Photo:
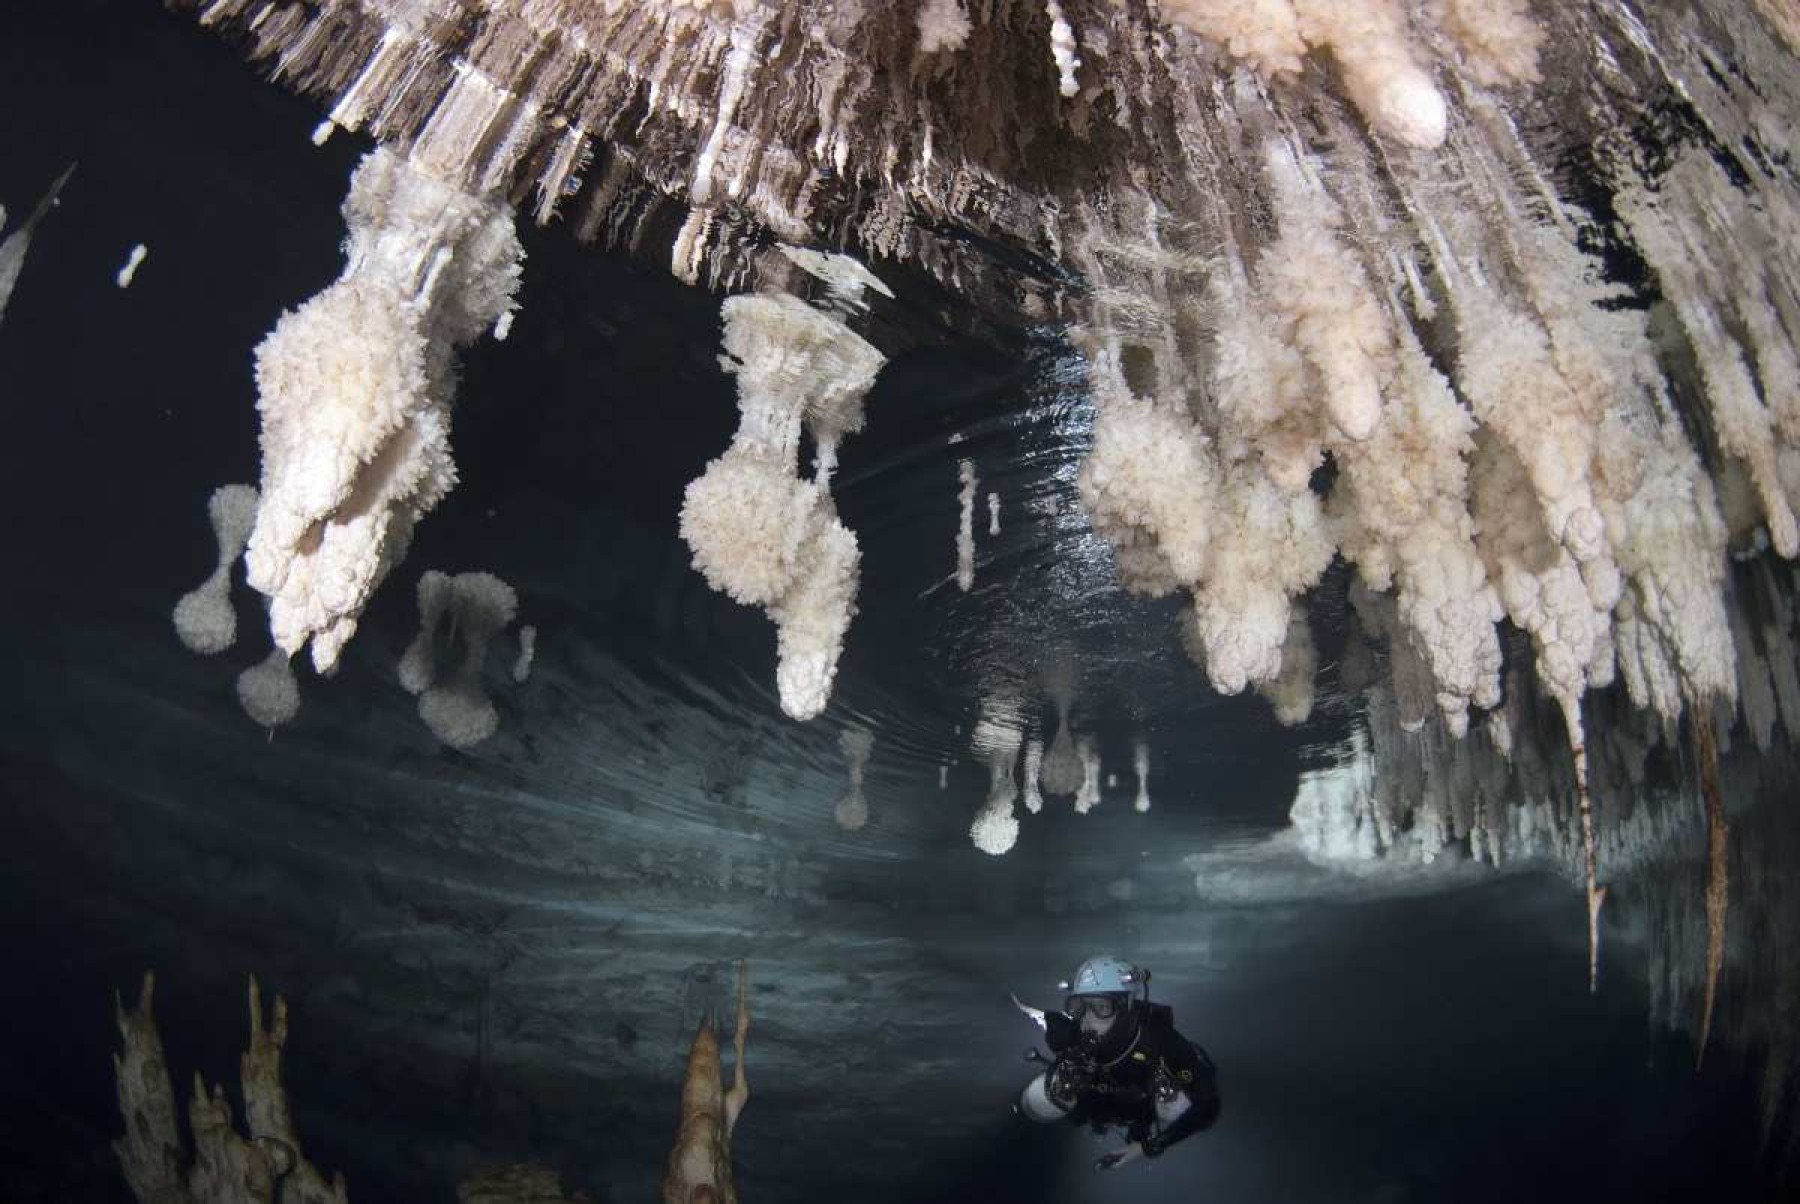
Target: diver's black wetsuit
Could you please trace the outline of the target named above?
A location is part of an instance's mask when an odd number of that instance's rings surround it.
[[[1130,1139],[1141,1143],[1145,1154],[1153,1157],[1185,1137],[1214,1125],[1221,1110],[1216,1068],[1203,1049],[1176,1031],[1170,1007],[1135,1000],[1119,1023],[1099,1041],[1084,1037],[1077,1023],[1063,1013],[1046,1014],[1046,1042],[1057,1056],[1047,1081],[1052,1099],[1073,1100],[1069,1119],[1095,1126],[1120,1125],[1127,1128]],[[1188,1096],[1189,1107],[1164,1128],[1159,1125],[1156,1106],[1159,1096],[1167,1106],[1179,1093]]]

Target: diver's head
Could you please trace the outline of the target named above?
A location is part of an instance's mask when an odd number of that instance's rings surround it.
[[[1129,1011],[1131,993],[1142,977],[1136,969],[1115,956],[1100,955],[1084,961],[1066,987],[1069,993],[1065,1001],[1065,1011],[1079,1023],[1084,1034],[1099,1039],[1111,1032]]]
[[[1065,1012],[1077,1021],[1083,1034],[1095,1038],[1102,1038],[1111,1031],[1129,1009],[1130,997],[1128,993],[1103,993],[1072,994],[1065,1000]]]

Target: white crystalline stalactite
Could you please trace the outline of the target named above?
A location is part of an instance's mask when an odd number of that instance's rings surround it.
[[[201,585],[182,597],[173,609],[173,622],[179,638],[190,651],[210,655],[229,649],[236,640],[236,616],[230,597],[231,569],[247,543],[259,503],[256,489],[246,485],[225,485],[215,490],[208,500],[208,513],[217,546],[216,568]]]
[[[1134,802],[1134,810],[1139,813],[1147,813],[1152,806],[1148,785],[1148,780],[1150,769],[1150,754],[1147,740],[1141,737],[1134,742],[1133,751],[1133,764],[1137,787]]]
[[[1694,351],[1715,434],[1722,449],[1747,468],[1774,548],[1785,558],[1800,556],[1800,527],[1793,512],[1800,503],[1800,471],[1785,483],[1782,459],[1795,459],[1800,470],[1800,393],[1790,366],[1795,352],[1771,303],[1770,288],[1781,289],[1786,282],[1767,280],[1765,259],[1780,260],[1772,250],[1757,250],[1753,239],[1764,223],[1706,154],[1683,151],[1655,194],[1635,189],[1622,190],[1616,202]]]
[[[488,739],[498,727],[498,713],[483,684],[483,672],[489,643],[513,621],[517,611],[517,596],[512,587],[492,574],[478,572],[449,575],[433,570],[422,575],[418,587],[420,629],[398,664],[400,684],[419,697],[419,714],[438,741],[463,750]],[[453,666],[440,665],[439,653],[448,650],[461,651]]]
[[[1001,534],[1000,517],[1000,498],[997,492],[990,491],[987,495],[988,523],[988,536],[996,537]]]
[[[1409,35],[1405,11],[1399,0],[1294,0],[1302,37],[1312,46],[1329,49],[1353,103],[1375,129],[1411,147],[1430,150],[1443,144],[1449,122],[1446,102],[1419,61]]]
[[[965,8],[965,0],[923,0],[916,17],[919,41],[919,51],[924,54],[953,51],[961,48],[966,41],[971,30],[970,17]]]
[[[1254,280],[1280,343],[1297,348],[1305,358],[1331,421],[1342,436],[1352,441],[1364,441],[1374,432],[1381,416],[1383,382],[1394,371],[1395,349],[1389,323],[1363,269],[1340,236],[1341,216],[1319,187],[1307,179],[1302,166],[1288,146],[1272,141],[1266,149],[1266,167],[1278,204],[1279,236],[1259,257]]]
[[[841,829],[852,832],[859,831],[867,824],[869,810],[864,791],[864,775],[875,743],[873,733],[863,728],[849,728],[840,733],[839,742],[846,761],[848,781],[847,791],[834,808],[834,818]]]
[[[512,676],[515,683],[522,684],[528,680],[533,669],[536,653],[538,632],[536,626],[527,624],[522,626],[519,633],[519,650],[512,669]]]
[[[1525,485],[1536,500],[1545,533],[1578,563],[1610,560],[1605,527],[1594,492],[1591,470],[1604,398],[1578,388],[1561,370],[1544,327],[1487,285],[1472,282],[1456,296],[1462,369],[1457,381],[1480,423],[1508,447],[1526,474]],[[1617,597],[1601,597],[1595,603],[1609,608]]]
[[[1477,448],[1475,465],[1476,509],[1482,551],[1510,619],[1532,636],[1538,678],[1562,711],[1574,760],[1588,916],[1590,990],[1597,989],[1599,916],[1607,892],[1599,881],[1597,842],[1588,778],[1588,757],[1581,699],[1588,687],[1610,684],[1614,670],[1614,653],[1609,616],[1610,604],[1596,605],[1573,558],[1545,530],[1524,469],[1516,456],[1496,438]]]
[[[1308,46],[1300,32],[1300,21],[1292,0],[1161,0],[1160,9],[1164,17],[1224,46],[1234,58],[1246,62],[1265,76],[1300,73]]]
[[[1066,98],[1075,97],[1080,90],[1077,72],[1081,64],[1076,52],[1078,48],[1074,32],[1058,0],[1044,0],[1046,12],[1051,22],[1050,40],[1053,59],[1058,70],[1060,94]]]
[[[1534,84],[1540,81],[1539,57],[1547,36],[1545,31],[1532,17],[1528,0],[1426,0],[1425,11],[1433,22],[1453,41],[1470,76],[1481,85],[1492,87],[1519,84]]]
[[[1603,507],[1615,556],[1626,580],[1614,613],[1618,665],[1632,702],[1671,720],[1679,716],[1685,700],[1736,697],[1736,665],[1725,602],[1727,531],[1708,481],[1678,422],[1672,419],[1659,425],[1610,414],[1602,426],[1596,467],[1606,488]]]
[[[1409,332],[1404,332],[1382,424],[1368,442],[1335,449],[1342,474],[1329,503],[1345,556],[1356,565],[1359,579],[1375,592],[1394,589],[1403,639],[1429,669],[1436,706],[1454,735],[1466,731],[1470,706],[1493,707],[1500,697],[1501,652],[1495,627],[1503,612],[1474,541],[1474,523],[1468,505],[1468,461],[1473,423]]]
[[[1017,811],[1019,793],[1016,772],[1022,737],[1021,722],[1015,705],[1008,699],[991,698],[984,701],[983,712],[971,736],[971,747],[989,768],[989,789],[984,805],[971,824],[971,839],[977,848],[993,857],[1003,855],[1016,844],[1020,827]]]
[[[724,304],[724,368],[738,377],[739,428],[730,447],[687,487],[681,512],[681,533],[707,583],[741,603],[764,608],[778,631],[778,687],[783,710],[795,719],[812,719],[825,708],[855,604],[860,556],[856,537],[838,518],[827,486],[838,439],[862,427],[862,400],[886,359],[840,320],[785,294],[730,297]],[[803,425],[819,449],[813,480],[799,476],[799,446]]]
[[[974,582],[974,503],[978,483],[973,462],[967,458],[959,461],[959,522],[956,548],[957,552],[956,582],[960,590],[966,593],[971,590]]]
[[[1124,584],[1135,592],[1158,597],[1185,587],[1195,598],[1183,621],[1214,687],[1224,693],[1240,693],[1249,683],[1272,680],[1279,672],[1290,598],[1311,587],[1329,564],[1331,552],[1317,498],[1302,486],[1297,492],[1283,489],[1256,463],[1244,459],[1220,466],[1210,439],[1179,401],[1143,399],[1129,391],[1116,364],[1103,357],[1089,365],[1097,409],[1093,448],[1083,465],[1079,482],[1084,506],[1113,548]]]
[[[1081,469],[1080,486],[1084,508],[1114,550],[1121,579],[1129,590],[1154,597],[1166,595],[1205,578],[1211,563],[1211,535],[1218,525],[1217,466],[1208,438],[1189,414],[1176,402],[1145,399],[1132,394],[1109,364],[1097,361],[1089,366],[1096,411],[1093,447]]]
[[[1205,656],[1204,666],[1214,687],[1224,694],[1237,694],[1250,684],[1274,680],[1280,673],[1292,599],[1316,583],[1330,564],[1332,551],[1317,499],[1311,492],[1287,493],[1265,475],[1244,465],[1235,465],[1223,481],[1208,573],[1187,616]]]
[[[277,644],[292,655],[311,640],[313,665],[322,672],[332,669],[378,582],[403,556],[416,524],[456,483],[449,441],[456,349],[474,341],[511,307],[522,256],[510,209],[501,199],[471,196],[419,172],[385,147],[362,160],[343,210],[349,229],[345,269],[335,284],[280,319],[256,352],[263,462],[261,501],[247,556],[250,583],[271,598],[270,623]]]
[[[1165,0],[1160,7],[1164,17],[1213,40],[1266,77],[1299,74],[1306,51],[1329,52],[1348,94],[1369,125],[1412,148],[1432,149],[1444,142],[1448,118],[1446,103],[1419,60],[1408,31],[1405,10],[1397,0]]]

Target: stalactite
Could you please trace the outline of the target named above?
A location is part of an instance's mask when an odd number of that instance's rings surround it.
[[[522,255],[508,206],[494,197],[461,192],[387,149],[376,149],[359,165],[343,208],[349,232],[344,272],[334,284],[280,320],[256,352],[263,459],[260,501],[246,556],[250,584],[271,598],[270,622],[277,645],[292,655],[311,641],[313,664],[322,673],[334,667],[375,587],[404,555],[417,522],[453,487],[456,477],[449,441],[456,349],[478,339],[512,303]]]
[[[1690,716],[1697,761],[1699,788],[1706,822],[1707,848],[1704,892],[1706,925],[1705,980],[1703,1009],[1697,1038],[1696,1071],[1702,1067],[1712,1028],[1719,983],[1725,960],[1725,932],[1730,890],[1729,846],[1730,826],[1725,818],[1717,752],[1710,714],[1696,707]]]
[[[733,297],[724,304],[724,368],[738,377],[741,422],[730,447],[687,487],[680,515],[680,531],[707,582],[740,603],[764,607],[776,624],[778,640],[777,682],[783,710],[797,720],[815,718],[826,706],[853,610],[861,555],[855,535],[839,520],[828,487],[839,439],[862,426],[862,401],[886,358],[839,319],[786,294]],[[799,476],[799,446],[803,426],[820,449],[812,480]]]

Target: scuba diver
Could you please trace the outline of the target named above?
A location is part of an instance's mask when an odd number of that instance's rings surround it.
[[[1064,1120],[1089,1124],[1097,1134],[1123,1127],[1129,1144],[1098,1159],[1097,1169],[1107,1170],[1142,1157],[1154,1157],[1191,1134],[1212,1127],[1221,1111],[1216,1068],[1204,1050],[1174,1029],[1172,1008],[1148,1001],[1149,972],[1103,954],[1084,961],[1072,981],[1059,984],[1067,993],[1063,1012],[1048,1012],[1023,1004],[1014,995],[1013,1002],[1043,1030],[1054,1060],[1024,1087],[1015,1109],[1039,1124]],[[1034,1048],[1026,1057],[1043,1063],[1044,1057]]]

